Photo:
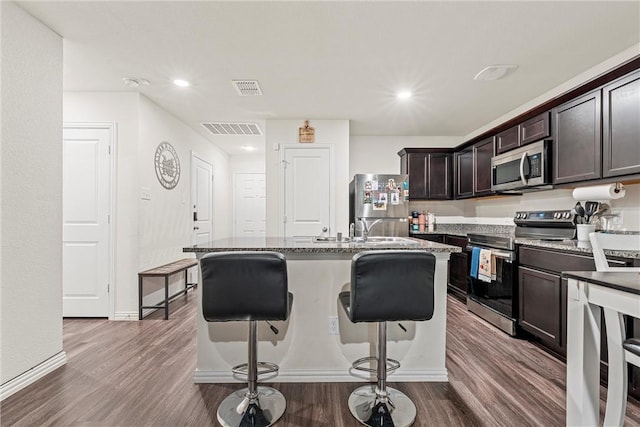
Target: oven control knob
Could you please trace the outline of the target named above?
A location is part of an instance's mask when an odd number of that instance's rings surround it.
[[[570,216],[570,211],[569,213],[568,211],[564,213],[563,217],[566,219],[568,219]]]
[[[522,217],[523,219],[527,219],[528,215],[528,213],[524,212],[526,213],[522,213]]]
[[[554,212],[553,217],[555,219],[559,218],[558,217],[558,212]]]
[[[521,214],[520,213],[516,213],[515,218],[518,219],[520,218]]]

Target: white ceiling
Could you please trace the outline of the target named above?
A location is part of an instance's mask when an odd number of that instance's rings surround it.
[[[466,135],[593,66],[640,42],[640,1],[507,1],[337,2],[97,1],[26,1],[18,4],[64,37],[64,89],[70,91],[117,91],[138,90],[231,154],[239,154],[239,146],[254,143],[264,145],[264,137],[223,137],[210,135],[199,123],[206,121],[260,122],[264,131],[264,119],[290,119],[318,119],[349,119],[351,135],[444,136]],[[495,64],[518,64],[518,70],[499,81],[474,81],[473,76],[486,66]],[[259,97],[239,97],[231,83],[233,79],[258,79],[264,95]],[[149,79],[150,85],[132,89],[123,86],[122,78],[127,76]],[[412,90],[415,96],[403,102],[394,97],[398,90]],[[170,82],[179,76],[193,83],[189,88],[177,88]]]

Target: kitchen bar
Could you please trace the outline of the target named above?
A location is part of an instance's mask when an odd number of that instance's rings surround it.
[[[307,382],[352,381],[358,379],[350,374],[350,367],[353,360],[372,353],[371,344],[375,331],[375,324],[352,324],[339,307],[338,294],[349,286],[352,255],[365,250],[423,250],[433,253],[436,258],[434,299],[435,307],[433,319],[422,322],[403,322],[404,330],[398,325],[390,322],[388,352],[390,356],[400,360],[402,366],[389,377],[393,381],[448,381],[445,359],[447,266],[450,254],[461,250],[457,247],[409,238],[371,238],[365,243],[331,242],[314,243],[311,237],[267,237],[263,238],[229,238],[184,248],[184,252],[193,252],[200,258],[210,252],[237,251],[276,251],[284,254],[287,259],[289,291],[293,293],[295,302],[289,319],[284,322],[273,322],[281,332],[275,336],[264,323],[258,326],[258,358],[278,364],[280,368],[277,382]],[[209,324],[202,317],[200,296],[203,289],[198,286],[197,359],[194,379],[195,383],[218,383],[235,382],[230,368],[246,358],[246,325],[240,322]],[[337,329],[330,330],[331,319],[338,319]]]

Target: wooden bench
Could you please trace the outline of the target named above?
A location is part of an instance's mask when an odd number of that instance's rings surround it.
[[[176,297],[186,293],[190,289],[198,285],[195,283],[188,283],[187,274],[189,268],[199,265],[197,259],[183,259],[157,267],[138,273],[139,279],[139,320],[143,320],[143,309],[165,309],[164,319],[168,321],[169,313],[169,302]],[[156,305],[146,306],[143,305],[143,279],[146,277],[164,277],[165,295],[165,299]],[[184,271],[185,277],[185,288],[170,296],[169,295],[169,276],[179,273]]]

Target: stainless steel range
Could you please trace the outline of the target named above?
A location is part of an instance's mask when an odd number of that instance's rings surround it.
[[[515,234],[481,234],[469,233],[467,249],[469,270],[467,304],[468,310],[476,314],[512,336],[517,335],[518,315],[518,269],[516,239],[535,240],[558,240],[573,239],[575,235],[575,215],[568,210],[558,210],[554,211],[519,211],[514,215]],[[485,274],[481,274],[481,263],[490,260],[483,265],[489,269],[484,269]]]

